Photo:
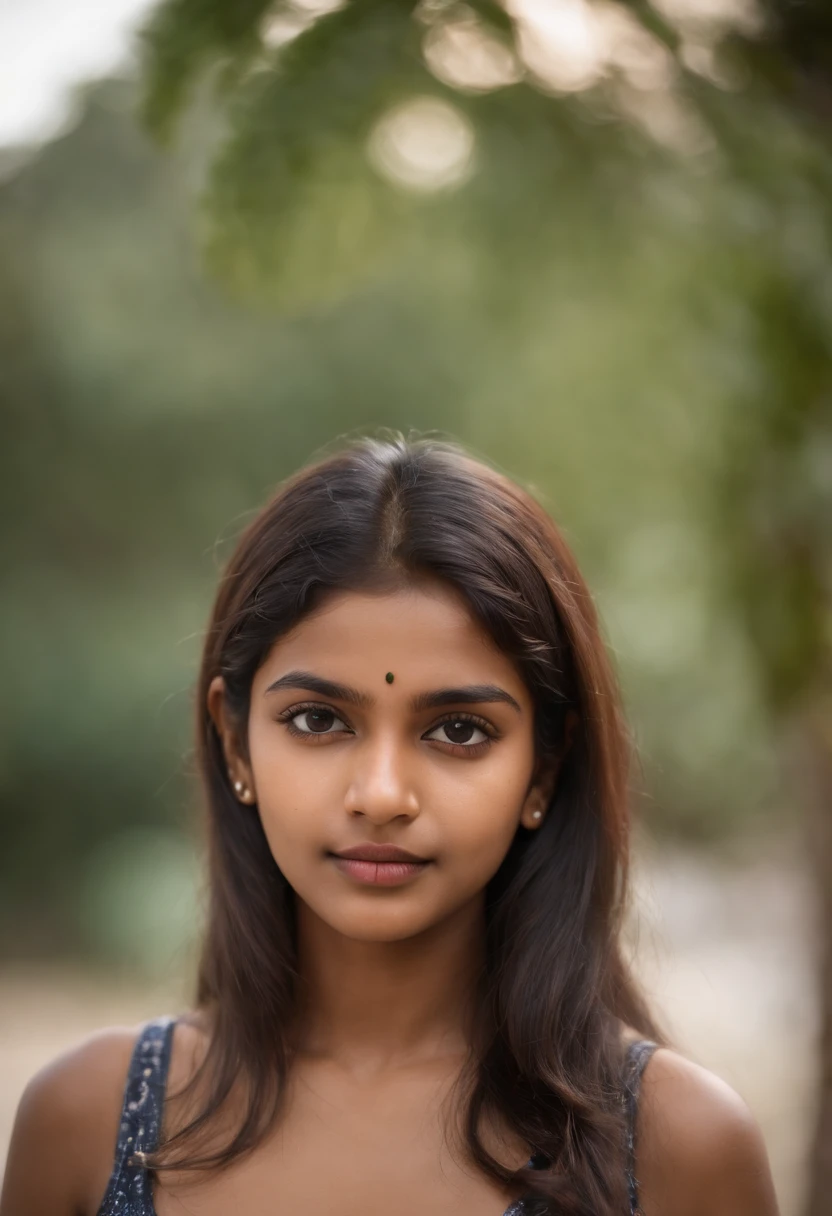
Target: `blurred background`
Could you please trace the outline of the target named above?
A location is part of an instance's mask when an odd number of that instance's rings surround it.
[[[182,1007],[188,999],[200,914],[198,807],[189,760],[193,682],[211,597],[233,539],[282,478],[337,436],[389,427],[455,436],[535,491],[562,526],[596,594],[641,756],[633,781],[638,820],[630,941],[638,970],[680,1048],[740,1090],[764,1127],[784,1216],[830,1216],[832,1185],[832,13],[825,0],[212,0],[0,0],[0,316],[3,726],[0,735],[0,1161],[23,1084],[42,1063],[95,1028]]]

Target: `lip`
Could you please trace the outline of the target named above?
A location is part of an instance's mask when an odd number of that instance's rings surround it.
[[[365,843],[330,854],[334,864],[342,873],[362,885],[389,887],[404,884],[423,872],[431,862],[394,845]]]
[[[371,862],[384,863],[396,862],[425,864],[428,860],[391,844],[372,843],[368,842],[340,850],[333,854],[338,858]]]

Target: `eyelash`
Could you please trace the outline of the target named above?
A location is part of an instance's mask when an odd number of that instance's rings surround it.
[[[460,713],[449,713],[433,724],[425,733],[430,734],[447,722],[469,722],[484,732],[489,738],[475,744],[455,744],[446,740],[430,740],[434,742],[441,742],[445,748],[451,749],[453,755],[477,756],[483,754],[499,736],[492,725],[488,721],[473,714],[462,712]],[[288,707],[278,715],[277,721],[283,724],[293,737],[308,739],[332,737],[330,734],[317,734],[298,730],[294,725],[294,719],[303,713],[313,710],[321,710],[332,713],[334,717],[348,725],[343,717],[330,706],[322,703],[306,702]],[[348,732],[333,732],[339,734]]]

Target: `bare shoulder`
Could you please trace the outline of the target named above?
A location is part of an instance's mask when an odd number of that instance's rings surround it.
[[[55,1216],[73,1216],[95,1210],[101,1200],[112,1165],[124,1086],[132,1052],[140,1027],[114,1027],[97,1032],[44,1067],[29,1082],[19,1104],[10,1146],[0,1208],[0,1216],[24,1216],[47,1210]]]
[[[744,1100],[719,1077],[671,1050],[663,1048],[656,1050],[643,1075],[638,1109],[636,1168],[641,1206],[646,1216],[698,1216],[705,1210],[712,1216],[777,1216],[778,1210],[766,1151],[760,1128]]]

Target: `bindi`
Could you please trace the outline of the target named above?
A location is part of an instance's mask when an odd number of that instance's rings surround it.
[[[387,684],[392,684],[394,680],[394,674],[391,672],[387,672],[385,677]]]

